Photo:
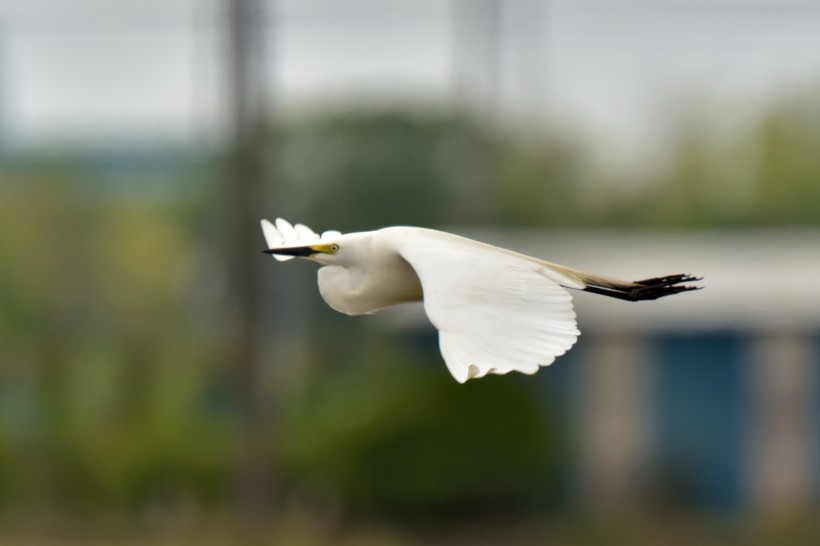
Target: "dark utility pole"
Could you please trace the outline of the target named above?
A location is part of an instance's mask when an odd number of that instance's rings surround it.
[[[265,167],[269,150],[266,145],[264,99],[264,31],[266,14],[263,9],[264,0],[226,0],[228,13],[227,45],[228,49],[227,85],[229,114],[229,169],[224,193],[227,212],[227,256],[230,274],[233,338],[232,364],[235,392],[240,404],[241,418],[240,455],[237,464],[236,493],[240,511],[252,517],[261,515],[270,499],[272,483],[268,461],[268,442],[272,432],[265,425],[269,417],[263,407],[259,377],[261,356],[259,350],[258,333],[261,313],[260,296],[261,278],[260,271],[262,242],[259,225],[263,195],[269,191],[270,184]]]
[[[499,117],[500,102],[501,26],[504,7],[501,0],[454,0],[453,57],[453,97],[455,109],[468,120],[476,121],[488,131],[494,130]],[[468,194],[472,196],[468,206],[456,199],[453,211],[458,222],[468,223],[493,221],[497,209],[490,188],[496,167],[495,152],[484,139],[477,138],[474,132],[464,134],[457,146],[456,170],[450,182],[453,195]]]

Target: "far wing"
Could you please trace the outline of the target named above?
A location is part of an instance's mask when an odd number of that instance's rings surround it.
[[[547,366],[572,347],[580,333],[577,328],[570,293],[546,276],[543,266],[500,249],[441,232],[419,229],[419,236],[403,237],[397,251],[415,270],[423,286],[425,312],[439,332],[440,350],[452,375],[460,382],[489,374],[505,374],[511,371],[533,374],[542,366]]]

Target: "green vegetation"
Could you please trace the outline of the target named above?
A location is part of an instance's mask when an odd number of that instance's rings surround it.
[[[563,450],[549,413],[522,379],[513,377],[461,386],[446,380],[423,360],[413,361],[385,350],[382,357],[373,356],[382,368],[330,376],[316,389],[299,418],[288,428],[286,458],[290,478],[294,484],[307,484],[314,494],[338,500],[346,508],[360,513],[407,517],[412,515],[438,519],[471,513],[509,513],[526,508],[556,492],[557,478],[555,471]]]
[[[228,356],[230,315],[225,312],[225,270],[219,240],[221,209],[218,160],[191,162],[166,184],[143,192],[137,183],[114,189],[105,182],[87,183],[94,172],[72,163],[30,159],[24,164],[0,165],[0,420],[0,514],[52,509],[61,513],[142,512],[157,506],[221,509],[230,504],[242,421]],[[473,122],[450,116],[409,112],[349,112],[295,123],[275,130],[280,204],[270,203],[269,211],[318,228],[365,229],[395,222],[433,226],[475,223],[546,228],[616,228],[689,229],[820,225],[820,115],[815,101],[790,102],[750,129],[716,140],[720,119],[703,120],[683,128],[671,161],[656,172],[598,172],[580,144],[550,136],[499,134]],[[514,378],[495,378],[458,388],[445,372],[432,340],[378,342],[390,334],[332,315],[311,295],[302,314],[311,321],[306,330],[284,325],[299,336],[312,331],[310,348],[297,336],[275,350],[269,364],[283,384],[271,389],[268,404],[278,412],[265,448],[283,495],[367,515],[456,515],[459,510],[531,509],[546,506],[562,487],[558,476],[566,442],[554,411],[532,385]],[[301,383],[285,376],[283,370],[301,370]]]

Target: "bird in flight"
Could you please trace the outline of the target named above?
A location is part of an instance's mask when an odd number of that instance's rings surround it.
[[[440,351],[451,374],[461,383],[490,374],[505,374],[512,371],[533,374],[542,366],[547,366],[573,346],[579,335],[569,289],[583,291],[629,301],[649,300],[701,288],[688,283],[701,279],[687,274],[677,274],[631,282],[585,273],[509,250],[437,230],[399,226],[372,231],[343,234],[337,231],[326,231],[321,236],[302,224],[292,225],[281,218],[274,223],[262,219],[261,224],[268,248],[263,251],[282,262],[298,257],[322,264],[318,274],[319,292],[330,307],[348,315],[369,314],[400,303],[422,300],[427,317],[438,330]]]

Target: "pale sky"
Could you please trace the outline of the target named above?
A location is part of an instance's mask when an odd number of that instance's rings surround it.
[[[498,77],[493,79],[485,42],[457,49],[453,30],[457,28],[455,0],[279,0],[271,6],[268,62],[263,69],[272,106],[278,115],[318,108],[325,103],[406,100],[445,106],[466,99],[504,120],[547,119],[572,127],[599,144],[616,146],[653,139],[668,122],[703,100],[712,108],[735,109],[750,118],[772,99],[789,96],[795,89],[820,89],[820,1],[616,0],[503,0]],[[220,27],[225,18],[223,3],[216,0],[0,0],[0,134],[7,145],[123,141],[157,141],[196,144],[217,136],[224,110],[223,54]],[[474,97],[465,97],[465,81],[475,89]]]

